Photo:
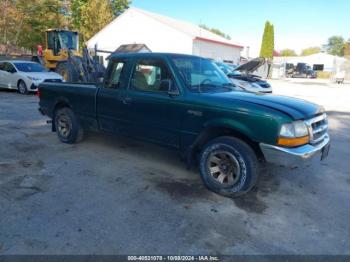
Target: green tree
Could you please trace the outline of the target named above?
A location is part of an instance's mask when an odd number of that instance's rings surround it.
[[[82,19],[82,10],[86,4],[87,4],[88,0],[71,0],[71,4],[72,20],[72,27],[77,30],[80,30]]]
[[[280,51],[280,56],[297,56],[296,52],[294,50],[290,49],[284,49]]]
[[[345,42],[343,37],[339,36],[333,36],[328,39],[327,48],[327,52],[330,54],[340,56],[344,56],[345,46]]]
[[[114,19],[114,15],[110,1],[106,0],[89,0],[86,5],[81,8],[81,16],[80,27],[79,29],[84,41],[89,39],[109,23]]]
[[[76,29],[82,33],[82,38],[86,40],[102,28],[116,16],[121,14],[130,4],[129,0],[53,0],[0,0],[0,44],[10,47],[22,47],[34,51],[39,44],[44,44],[45,31],[49,28],[59,28]]]
[[[45,34],[43,33],[49,28],[62,28],[66,27],[69,23],[68,18],[68,13],[64,2],[60,0],[34,0],[30,1],[24,0],[16,0],[16,9],[21,18],[19,22],[18,28],[17,32],[19,36],[16,42],[19,46],[29,49],[33,51],[38,44],[43,44],[45,39],[44,38]]]
[[[271,59],[273,58],[274,44],[274,26],[268,21],[266,21],[263,35],[260,52],[260,57],[262,57]]]
[[[204,24],[200,24],[199,26],[204,29],[209,31],[215,34],[223,37],[229,40],[231,40],[231,39],[230,35],[227,34],[218,29],[214,28],[211,28]]]
[[[321,48],[319,47],[308,47],[310,48],[303,49],[301,53],[302,56],[305,56],[315,54],[321,52]]]
[[[73,28],[77,30],[81,33],[81,40],[87,40],[100,30],[107,24],[112,21],[114,17],[118,16],[126,10],[130,6],[131,1],[127,0],[103,0],[99,1],[95,0],[71,0],[72,24]]]
[[[15,40],[17,34],[16,31],[16,27],[15,25],[19,23],[17,21],[18,13],[16,9],[15,1],[11,0],[4,0],[0,2],[1,17],[0,20],[0,44],[1,44],[6,47],[5,48],[4,52],[7,53],[8,49],[9,46],[14,44],[14,40]]]
[[[272,49],[272,55],[271,59],[273,56],[275,46],[274,41],[275,43],[274,30],[274,26],[275,25],[271,24],[270,29],[270,39],[271,39],[269,48],[270,48],[271,51]]]
[[[128,9],[131,3],[131,1],[129,0],[111,0],[111,5],[113,12],[115,16],[119,16],[121,14],[127,9]]]

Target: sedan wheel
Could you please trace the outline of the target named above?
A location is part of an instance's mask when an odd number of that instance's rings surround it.
[[[18,92],[21,94],[27,94],[28,92],[27,86],[26,86],[25,82],[21,80],[18,85]]]

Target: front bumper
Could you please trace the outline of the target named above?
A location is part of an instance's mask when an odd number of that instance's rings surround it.
[[[30,90],[28,91],[37,91],[38,87],[39,86],[33,83],[30,87]]]
[[[318,157],[321,159],[322,152],[324,148],[329,146],[330,140],[329,135],[326,135],[323,141],[316,145],[309,144],[302,146],[294,148],[288,148],[282,147],[261,143],[260,147],[264,155],[266,162],[284,166],[289,167],[294,167],[299,166],[306,162],[310,161],[314,158]]]

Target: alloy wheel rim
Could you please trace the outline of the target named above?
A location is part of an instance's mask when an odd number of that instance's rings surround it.
[[[62,136],[66,138],[69,136],[71,129],[71,123],[68,117],[62,115],[58,117],[57,123],[57,127],[60,134]]]
[[[223,150],[219,150],[211,153],[210,154],[207,161],[207,168],[210,175],[210,179],[219,184],[227,186],[231,186],[237,183],[240,177],[241,170],[238,159],[231,153],[227,151]]]
[[[21,82],[19,86],[20,92],[21,93],[23,93],[21,94],[25,93],[25,89],[26,89],[23,83]]]

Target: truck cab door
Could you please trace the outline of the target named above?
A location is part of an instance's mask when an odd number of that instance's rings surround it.
[[[130,71],[130,63],[125,60],[121,59],[122,60],[115,60],[111,61],[108,67],[106,75],[103,86],[100,88],[96,98],[96,108],[98,124],[101,130],[113,133],[125,133],[127,128],[127,122],[125,122],[124,110],[125,104],[124,99],[126,94],[126,90],[129,76],[128,72]]]
[[[184,110],[181,103],[182,97],[181,93],[176,84],[170,69],[165,59],[150,57],[145,54],[143,58],[136,59],[132,69],[132,73],[127,95],[125,98],[125,117],[130,123],[130,133],[134,136],[141,139],[173,147],[179,147],[180,141],[180,126],[183,116],[182,111]],[[172,91],[170,95],[169,91],[170,86]]]

